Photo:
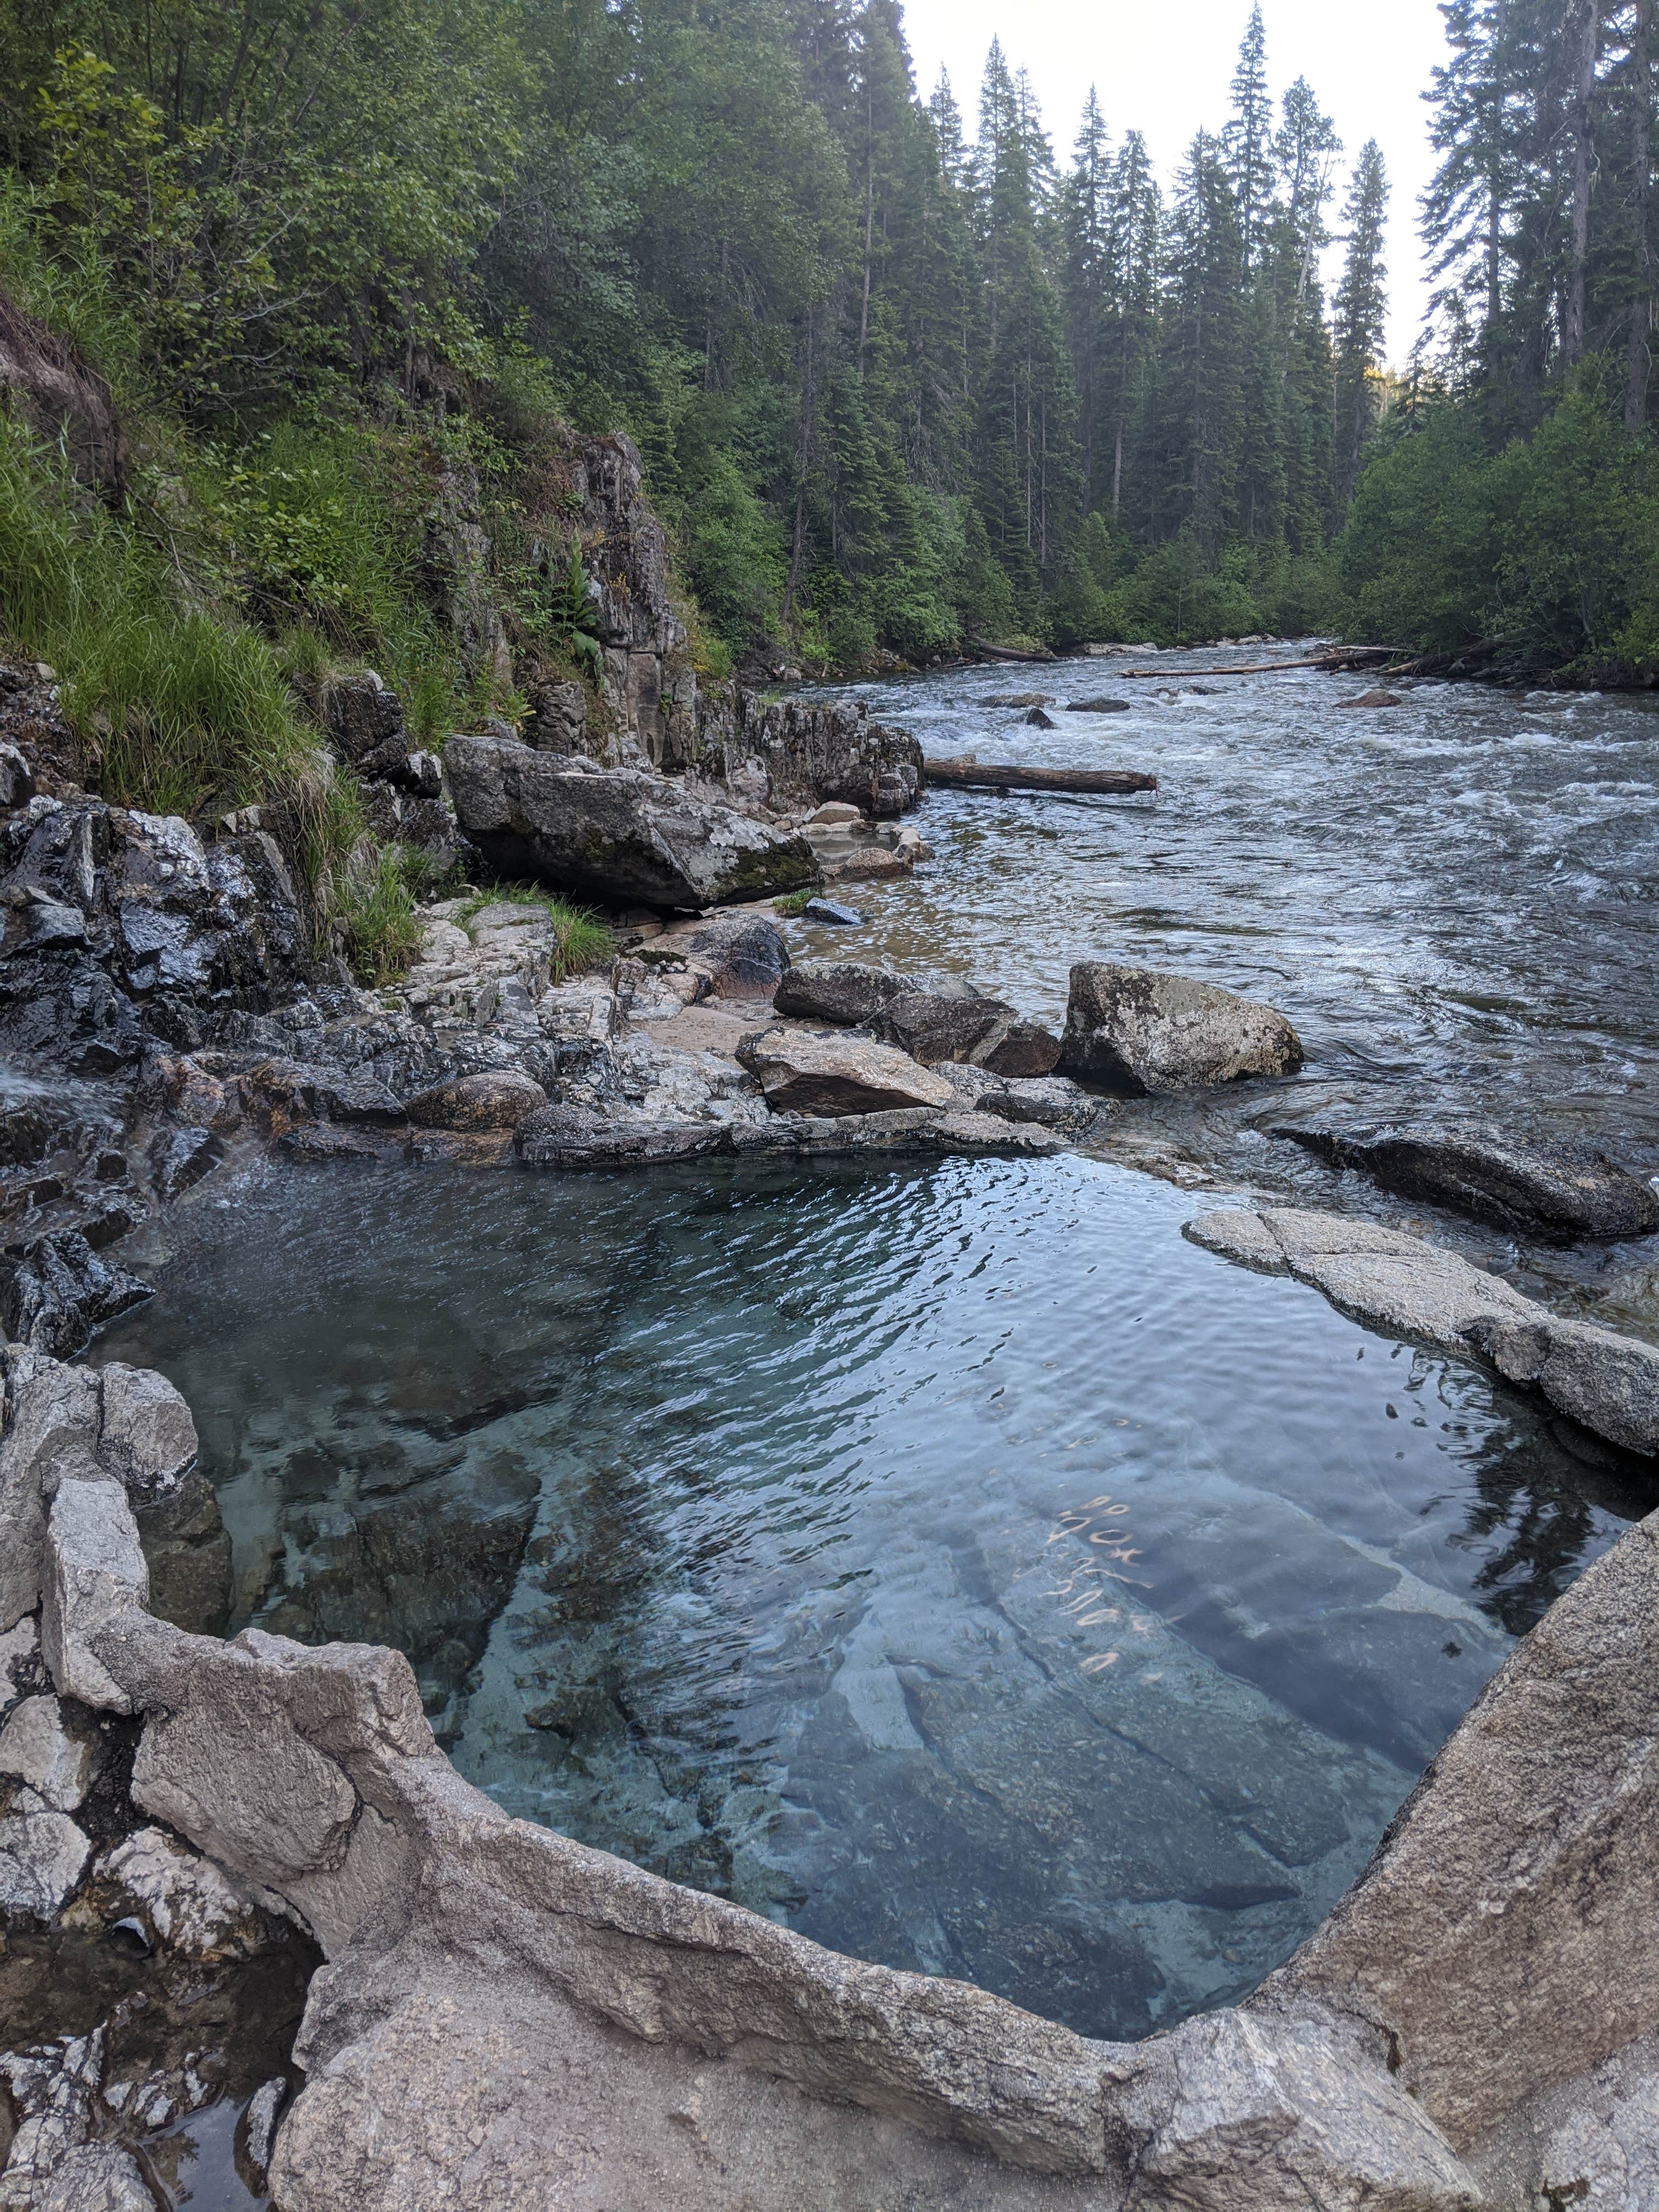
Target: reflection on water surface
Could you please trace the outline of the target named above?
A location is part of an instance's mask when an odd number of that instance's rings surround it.
[[[366,1635],[408,1650],[456,1764],[509,1809],[743,1902],[857,1955],[971,1978],[1091,2033],[1132,2035],[1246,1990],[1310,1929],[1363,1863],[1411,1783],[1522,1630],[1646,1501],[1638,1474],[1475,1370],[1367,1335],[1304,1287],[1243,1273],[1182,1241],[1191,1199],[1109,1166],[1065,1159],[775,1176],[708,1169],[634,1178],[267,1171],[240,1184],[205,1238],[99,1349],[165,1369],[191,1399],[235,1547],[239,1617],[307,1639]]]

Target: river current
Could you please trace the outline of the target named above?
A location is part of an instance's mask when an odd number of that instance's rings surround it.
[[[726,1164],[635,1177],[258,1168],[194,1206],[202,1231],[97,1353],[161,1366],[190,1398],[235,1550],[235,1624],[400,1644],[457,1765],[509,1810],[743,1903],[858,1956],[972,1979],[1090,2033],[1133,2037],[1246,1991],[1318,1923],[1514,1639],[1656,1494],[1650,1474],[1481,1371],[1367,1332],[1303,1286],[1240,1271],[1181,1237],[1204,1206],[1274,1191],[1418,1222],[1561,1304],[1659,1334],[1654,1243],[1547,1255],[1388,1201],[1269,1134],[1276,1121],[1328,1110],[1472,1109],[1601,1136],[1646,1173],[1659,1168],[1659,996],[1654,981],[1659,727],[1645,704],[1423,688],[1389,714],[1342,711],[1360,684],[1314,675],[1226,679],[1200,654],[1130,684],[1107,662],[947,675],[872,690],[874,712],[981,759],[1151,768],[1160,793],[1130,803],[933,795],[919,819],[937,857],[908,884],[848,887],[866,922],[796,944],[957,972],[1057,1020],[1071,961],[1094,955],[1168,966],[1270,1000],[1304,1036],[1307,1073],[1189,1107],[1125,1108],[1101,1157],[757,1172]],[[1056,695],[1053,732],[984,700],[1028,687]],[[1112,717],[1064,714],[1063,702],[1106,693],[1133,702]]]

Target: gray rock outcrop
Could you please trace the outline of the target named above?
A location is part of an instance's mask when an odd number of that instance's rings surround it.
[[[1176,1093],[1249,1078],[1294,1074],[1303,1065],[1302,1046],[1291,1025],[1272,1008],[1178,975],[1113,963],[1089,963],[1072,969],[1067,1016],[1059,1066],[1073,1077],[1134,1095]]]
[[[1251,1267],[1293,1276],[1321,1290],[1337,1307],[1372,1326],[1456,1353],[1486,1358],[1511,1382],[1537,1388],[1554,1406],[1599,1435],[1635,1452],[1659,1455],[1659,1348],[1589,1323],[1558,1317],[1506,1283],[1452,1253],[1372,1223],[1336,1215],[1276,1208],[1256,1212],[1225,1212],[1202,1217],[1187,1225],[1191,1240]]]
[[[1009,1077],[1034,1078],[1052,1074],[1060,1059],[1060,1041],[1000,1000],[984,997],[965,984],[924,986],[890,971],[861,963],[819,961],[796,963],[784,978],[775,998],[775,1011],[788,1017],[868,1029],[877,1039],[896,1046],[924,1066],[964,1063]]]
[[[638,769],[600,769],[584,761],[540,751],[508,739],[463,736],[450,741],[445,761],[461,826],[505,877],[534,877],[556,888],[614,904],[689,910],[786,892],[817,883],[817,864],[805,838],[781,834],[684,785]]]
[[[908,1054],[861,1037],[823,1035],[794,1029],[773,1028],[745,1041],[738,1052],[740,1061],[758,1080],[774,1111],[821,1115],[862,1115],[908,1108],[946,1109],[956,1103],[953,1087],[921,1067]]]
[[[1626,1170],[1596,1146],[1568,1139],[1518,1139],[1488,1123],[1437,1123],[1427,1121],[1351,1128],[1280,1125],[1272,1133],[1293,1140],[1336,1166],[1359,1170],[1384,1188],[1402,1195],[1452,1207],[1511,1231],[1553,1242],[1640,1237],[1659,1231],[1659,1188]]]

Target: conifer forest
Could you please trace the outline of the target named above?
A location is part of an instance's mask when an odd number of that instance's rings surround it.
[[[1388,166],[1376,143],[1344,146],[1304,77],[1274,98],[1262,10],[1244,22],[1230,101],[1163,185],[1104,52],[1080,115],[1043,115],[1012,54],[993,44],[978,87],[917,84],[898,0],[8,0],[0,13],[0,274],[23,302],[69,329],[151,428],[128,524],[261,629],[321,628],[336,643],[420,661],[419,610],[405,607],[398,504],[431,446],[465,447],[510,504],[546,422],[632,434],[704,660],[846,668],[933,658],[977,640],[1036,646],[1321,629],[1498,665],[1646,672],[1659,655],[1652,405],[1654,26],[1648,0],[1446,0],[1449,58],[1424,91],[1439,168],[1420,216],[1436,279],[1433,312],[1409,360],[1386,362]],[[380,547],[341,550],[344,513]]]

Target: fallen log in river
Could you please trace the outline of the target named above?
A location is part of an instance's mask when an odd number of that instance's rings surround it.
[[[924,761],[926,784],[944,788],[1097,795],[1121,795],[1158,789],[1158,777],[1143,772],[1129,770],[1076,770],[986,763],[960,758]]]

